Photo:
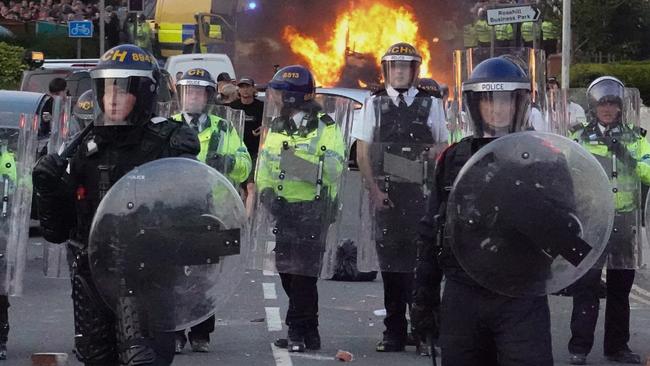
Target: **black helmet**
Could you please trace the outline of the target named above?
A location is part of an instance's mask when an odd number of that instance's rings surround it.
[[[275,99],[275,102],[284,109],[301,109],[304,105],[308,104],[313,100],[315,92],[315,82],[312,73],[305,67],[298,65],[291,65],[283,68],[277,71],[273,78],[268,84],[267,96],[271,102]]]
[[[530,93],[531,87],[529,77],[522,68],[510,59],[503,57],[494,57],[486,60],[477,65],[468,79],[462,85],[464,107],[467,111],[474,130],[474,136],[483,137],[486,132],[492,136],[499,136],[504,134],[523,130],[526,125],[530,107]],[[490,109],[481,112],[481,101],[490,101]],[[490,118],[487,122],[485,117]]]
[[[418,77],[420,66],[422,62],[422,58],[416,49],[411,44],[401,42],[390,46],[386,52],[382,57],[381,61],[385,87],[391,87],[399,91],[404,91],[415,85]],[[403,70],[407,67],[410,71],[409,75],[403,75]]]
[[[146,123],[154,115],[157,98],[157,89],[160,84],[160,73],[157,61],[153,55],[137,46],[129,44],[123,44],[115,47],[107,51],[101,58],[97,65],[90,73],[93,80],[93,88],[96,97],[95,110],[95,125],[99,126],[106,125],[136,125]],[[114,99],[110,106],[105,105],[104,100],[107,94]]]
[[[208,71],[201,68],[193,68],[184,73],[180,79],[176,84],[177,91],[180,103],[181,111],[188,113],[204,113],[207,105],[213,103],[217,87],[216,83]]]
[[[81,128],[84,128],[89,122],[93,120],[94,116],[94,108],[95,96],[93,90],[88,90],[79,96],[78,100],[73,107],[72,113],[75,119],[80,125]]]
[[[418,89],[424,90],[424,91],[437,98],[441,98],[442,96],[440,85],[433,79],[429,78],[420,78],[417,85]]]
[[[609,76],[605,76],[598,78],[591,83],[587,90],[588,114],[591,121],[598,121],[596,113],[596,107],[601,104],[616,104],[619,108],[619,114],[615,121],[615,122],[620,123],[623,110],[623,104],[625,89],[624,84],[617,78]]]

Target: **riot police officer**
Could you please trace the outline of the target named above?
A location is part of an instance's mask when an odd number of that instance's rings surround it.
[[[436,258],[437,249],[432,249],[438,241],[436,233],[442,232],[448,197],[461,168],[479,148],[501,136],[525,129],[526,118],[530,107],[530,79],[520,67],[506,58],[499,57],[489,59],[477,65],[470,77],[463,85],[464,98],[474,130],[474,135],[463,139],[450,147],[442,153],[436,166],[433,191],[429,199],[427,214],[422,223],[422,241],[428,248],[429,256],[423,256],[418,266],[418,273],[425,267],[435,266],[437,258],[447,280],[440,310],[440,339],[443,365],[553,365],[550,329],[550,316],[546,296],[516,298],[500,295],[481,286],[461,268],[446,237],[443,241],[441,254]],[[432,311],[438,307],[439,277],[425,277],[417,285],[435,293],[431,300]],[[493,85],[499,85],[499,92],[483,91],[494,90]]]
[[[70,139],[73,139],[77,133],[81,132],[87,125],[91,123],[94,118],[94,100],[95,98],[93,90],[88,90],[80,95],[72,110],[72,114],[73,120],[70,124],[70,129],[69,133]]]
[[[214,100],[216,89],[216,84],[207,70],[199,68],[195,68],[187,71],[177,83],[177,89],[180,101],[181,113],[174,115],[172,119],[185,122],[198,132],[199,140],[201,144],[201,150],[198,156],[199,160],[205,162],[225,175],[236,185],[244,181],[250,172],[252,163],[247,149],[231,122],[211,113],[209,101]]]
[[[216,88],[216,84],[207,70],[199,68],[195,68],[187,71],[176,84],[178,95],[180,100],[181,112],[171,117],[173,120],[186,123],[198,132],[201,150],[197,158],[213,167],[229,178],[233,184],[237,185],[247,178],[251,169],[251,159],[246,147],[230,122],[210,113],[208,102],[214,99]],[[210,338],[209,334],[214,331],[215,319],[214,315],[192,328],[188,335],[193,352],[208,352]],[[177,332],[175,352],[181,353],[187,341],[184,329]]]
[[[403,351],[408,339],[406,311],[411,302],[411,294],[415,264],[417,223],[424,213],[427,178],[417,171],[429,165],[433,168],[433,158],[446,144],[448,137],[441,101],[431,95],[432,91],[417,88],[422,58],[412,44],[398,43],[389,47],[381,60],[385,87],[366,102],[364,124],[354,124],[352,134],[358,141],[358,160],[360,169],[368,185],[371,204],[376,211],[375,236],[377,253],[384,286],[384,302],[386,310],[385,329],[382,340],[377,345],[376,350],[380,352],[394,352]],[[404,163],[399,165],[418,165],[412,173],[421,176],[415,180],[397,176],[387,171],[387,161],[383,161],[384,154],[378,150],[393,151],[398,155],[390,155]]]
[[[274,224],[273,231],[275,236],[274,261],[289,302],[285,321],[288,327],[288,339],[276,340],[276,346],[288,348],[290,352],[301,352],[320,349],[321,341],[318,329],[318,299],[317,280],[321,270],[328,227],[335,217],[338,182],[342,172],[345,153],[345,143],[340,127],[319,103],[314,101],[315,83],[311,72],[303,66],[295,65],[280,69],[269,83],[266,94],[265,115],[262,134],[263,138],[258,156],[256,179],[256,187],[258,191],[258,205],[254,222],[265,222],[258,219],[262,211],[268,212]],[[260,236],[270,229],[254,226],[254,230]]]
[[[634,258],[637,236],[641,221],[640,215],[641,207],[640,183],[650,184],[650,163],[647,159],[650,153],[650,145],[645,137],[645,131],[624,118],[626,108],[624,104],[625,92],[623,83],[614,77],[604,76],[593,81],[587,90],[587,122],[574,127],[572,137],[588,151],[593,154],[611,176],[611,181],[615,194],[616,212],[613,231],[610,237],[607,276],[607,286],[604,339],[604,351],[606,358],[615,362],[637,364],[641,362],[639,355],[632,352],[627,345],[630,337],[629,325],[630,319],[629,295],[634,281],[636,264]],[[573,286],[573,309],[571,321],[572,336],[568,344],[571,364],[584,364],[594,342],[594,333],[599,311],[599,292],[602,264],[590,271]]]
[[[9,198],[12,192],[19,183],[17,179],[17,169],[15,153],[15,147],[10,144],[12,134],[18,135],[17,130],[2,128],[0,131],[0,173],[3,201],[1,213],[2,220],[0,223],[0,230],[4,234],[0,236],[2,251],[7,254],[8,239],[5,233],[9,232],[10,221],[7,217],[9,208],[8,206],[10,202],[14,204]],[[0,360],[7,359],[7,350],[6,346],[8,339],[9,328],[8,309],[10,305],[8,295],[2,294],[0,297]]]
[[[102,198],[117,180],[138,165],[160,158],[177,156],[194,158],[199,151],[199,144],[196,134],[189,126],[155,116],[156,89],[163,86],[156,60],[148,52],[129,44],[115,47],[106,52],[91,73],[95,98],[95,112],[94,127],[84,136],[78,149],[70,159],[67,173],[68,162],[59,155],[49,154],[40,159],[33,171],[33,180],[38,201],[40,221],[45,239],[58,244],[70,239],[69,247],[75,254],[72,277],[72,294],[75,318],[75,342],[77,358],[86,365],[145,364],[158,365],[171,365],[174,355],[174,334],[153,331],[140,324],[129,324],[130,317],[111,310],[102,300],[90,271],[87,248],[90,226],[95,212]],[[138,332],[129,334],[124,332],[139,327]]]

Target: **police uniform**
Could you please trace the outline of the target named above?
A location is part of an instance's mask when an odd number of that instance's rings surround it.
[[[529,105],[529,80],[522,69],[505,58],[491,58],[479,64],[464,85],[464,102],[468,103],[468,111],[474,122],[474,136],[468,137],[451,146],[441,154],[436,165],[433,188],[427,206],[427,212],[421,223],[420,231],[424,249],[415,273],[440,265],[447,280],[441,304],[439,300],[440,276],[424,276],[417,284],[416,293],[422,292],[424,303],[418,304],[433,312],[433,322],[439,322],[439,343],[442,351],[442,364],[451,366],[490,365],[512,366],[517,365],[553,365],[550,328],[550,314],[546,297],[542,296],[517,298],[500,295],[481,286],[460,267],[448,241],[443,237],[447,202],[452,187],[462,167],[479,149],[494,140],[496,136],[523,129]],[[476,83],[498,83],[503,77],[517,87],[510,92],[519,107],[513,119],[515,124],[502,131],[493,130],[478,119],[480,94],[471,88]],[[440,312],[439,317],[435,312],[439,306]],[[521,82],[515,83],[518,78]]]
[[[312,99],[315,91],[314,80],[310,71],[301,66],[295,65],[280,69],[268,85],[265,107],[266,123],[258,156],[256,176],[256,186],[259,204],[273,217],[275,240],[275,265],[280,276],[283,288],[290,300],[285,320],[288,327],[288,340],[279,339],[275,345],[288,348],[292,352],[320,349],[320,336],[318,332],[318,301],[317,280],[320,273],[328,228],[335,218],[338,180],[342,172],[345,153],[345,145],[342,133],[337,123]],[[295,176],[301,173],[287,171],[285,164],[291,165],[290,159],[319,169],[319,179]],[[274,107],[278,107],[278,116]]]
[[[629,336],[630,310],[629,296],[635,277],[635,272],[630,264],[635,262],[634,245],[640,220],[639,183],[650,184],[650,143],[645,139],[646,130],[618,121],[612,126],[605,126],[599,123],[595,113],[596,104],[601,102],[590,97],[590,123],[574,126],[571,137],[577,141],[598,160],[611,178],[613,186],[616,190],[614,194],[616,211],[613,230],[608,243],[610,268],[606,271],[607,286],[604,343],[604,353],[610,359],[621,362],[640,363],[640,358],[628,349]],[[600,302],[599,296],[602,261],[599,266],[589,271],[572,286],[573,306],[571,321],[572,336],[567,348],[573,356],[571,362],[581,362],[592,349]],[[606,95],[602,98],[612,98],[622,107],[623,84],[618,80],[607,76],[594,81],[588,90],[588,94],[606,83],[615,84],[620,90],[620,96]],[[612,161],[613,153],[617,155],[618,166],[615,171]]]
[[[161,85],[156,60],[146,52],[132,45],[122,45],[107,51],[91,74],[95,82],[96,104],[103,101],[105,77],[125,82],[127,91],[135,96],[137,101],[129,116],[127,125],[111,126],[104,114],[95,119],[95,126],[83,139],[78,149],[69,162],[69,174],[65,173],[66,161],[57,155],[51,154],[42,158],[34,169],[34,183],[39,206],[39,216],[44,238],[57,244],[71,239],[70,249],[75,255],[72,274],[72,295],[75,319],[75,344],[77,358],[87,365],[115,365],[119,362],[136,364],[170,365],[174,354],[174,334],[151,331],[141,324],[128,324],[129,314],[121,314],[119,322],[114,312],[103,302],[91,273],[87,248],[91,222],[101,200],[115,182],[135,167],[153,160],[168,157],[183,157],[194,158],[199,151],[199,144],[195,133],[189,126],[152,115],[155,99],[155,87]],[[120,311],[133,312],[137,310],[128,308]]]

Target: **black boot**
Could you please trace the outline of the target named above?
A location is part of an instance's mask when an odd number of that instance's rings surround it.
[[[321,339],[317,328],[313,328],[305,332],[304,339],[306,349],[311,350],[320,350],[321,348]]]

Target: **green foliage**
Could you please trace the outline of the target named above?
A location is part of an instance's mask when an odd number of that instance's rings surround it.
[[[619,78],[627,87],[638,88],[645,104],[650,106],[650,61],[637,62],[631,61],[626,62],[605,64],[577,64],[571,66],[571,87],[587,87],[592,81],[601,76],[613,76]]]
[[[77,40],[59,35],[40,34],[38,35],[20,35],[14,38],[8,39],[2,41],[31,50],[44,52],[46,59],[59,58],[76,58]],[[82,39],[82,58],[97,58],[99,53],[99,47],[97,38],[90,39]]]
[[[22,60],[24,49],[21,47],[10,45],[4,42],[0,42],[0,89],[18,89],[22,75],[22,71],[27,67],[22,62]]]

